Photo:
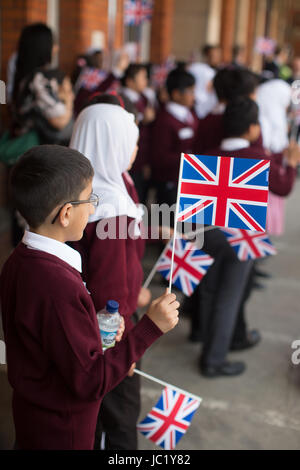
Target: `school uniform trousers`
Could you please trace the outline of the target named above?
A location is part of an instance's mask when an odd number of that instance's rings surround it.
[[[226,356],[229,350],[238,316],[239,309],[253,262],[251,260],[243,262],[226,258],[220,256],[215,261],[205,278],[201,286],[200,307],[202,322],[203,346],[200,361],[202,365],[209,366],[219,366],[226,360]]]
[[[94,450],[100,450],[102,446],[106,450],[136,450],[138,447],[138,443],[136,425],[139,417],[141,405],[140,392],[140,376],[135,374],[131,377],[127,377],[114,389],[104,396],[100,409],[96,428],[95,437]],[[138,322],[138,316],[136,312],[131,318],[134,324]],[[140,361],[136,366],[140,369]]]

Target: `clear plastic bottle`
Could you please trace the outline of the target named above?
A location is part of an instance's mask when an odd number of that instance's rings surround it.
[[[118,311],[119,307],[119,303],[113,300],[108,300],[106,306],[106,307],[97,313],[98,324],[99,324],[103,352],[105,352],[107,349],[115,346],[115,341],[116,335],[120,325],[121,317]]]

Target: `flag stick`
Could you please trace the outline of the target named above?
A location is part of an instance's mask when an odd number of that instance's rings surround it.
[[[168,243],[159,256],[152,269],[148,276],[143,285],[143,288],[148,288],[156,272],[156,270],[159,260],[166,250]],[[188,238],[189,236],[196,235],[199,233],[203,232],[203,233],[220,228],[216,226],[209,226],[211,227],[202,228],[198,230],[189,232],[183,235]],[[172,237],[171,241],[174,238]]]
[[[181,184],[182,175],[183,159],[183,153],[181,153],[180,167],[179,174],[179,179],[177,191],[176,209],[175,212],[174,228],[173,243],[172,251],[171,264],[170,273],[169,286],[168,290],[170,294],[171,292],[174,263],[175,245],[176,241],[177,223],[179,208],[179,200]]]
[[[152,376],[137,369],[134,369],[134,372],[143,377],[155,382],[159,384],[173,389],[181,393],[188,395],[197,400],[201,403],[202,399],[201,397],[197,396],[179,388],[172,385],[166,382],[160,380]]]
[[[147,288],[149,285],[151,281],[155,274],[158,263],[161,257],[166,250],[168,245],[169,244],[167,244],[159,256],[151,271],[148,276],[143,285],[143,288]]]

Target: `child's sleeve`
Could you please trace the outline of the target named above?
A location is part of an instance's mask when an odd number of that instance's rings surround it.
[[[85,304],[80,297],[74,292],[69,301],[64,300],[68,297],[57,299],[45,313],[42,331],[43,348],[53,365],[54,370],[58,370],[62,380],[73,394],[83,400],[95,400],[100,398],[118,384],[127,374],[133,362],[138,361],[145,351],[162,333],[156,325],[146,315],[128,335],[126,339],[117,346],[113,352],[102,353],[100,335],[93,307]]]
[[[157,172],[161,172],[167,179],[167,174],[173,173],[172,168],[173,170],[174,164],[178,165],[181,150],[180,146],[175,143],[180,141],[177,137],[176,133],[169,124],[164,122],[161,115],[157,120],[153,126],[152,133],[152,155],[151,159],[154,166]]]
[[[282,154],[272,154],[271,157],[270,163],[269,186],[270,190],[275,194],[283,197],[288,196],[292,189],[296,178],[297,170],[289,165],[284,166]]]
[[[58,117],[63,116],[66,112],[66,105],[59,99],[57,94],[53,88],[49,92],[49,85],[51,88],[51,83],[44,77],[42,73],[37,73],[34,78],[31,84],[31,88],[35,96],[36,101],[39,111],[47,120]]]

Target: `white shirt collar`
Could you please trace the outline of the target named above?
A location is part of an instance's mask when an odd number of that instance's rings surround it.
[[[178,120],[184,123],[187,123],[188,119],[192,117],[193,120],[192,112],[191,114],[190,110],[187,107],[177,103],[173,102],[168,102],[166,105],[166,110],[174,117]]]
[[[134,90],[130,89],[131,88],[124,87],[123,89],[122,87],[122,92],[128,99],[134,103],[138,102],[140,98],[140,94]]]
[[[245,139],[241,138],[225,138],[227,139],[223,139],[221,143],[221,149],[226,151],[230,151],[239,150],[244,148],[248,148],[250,145],[249,141]]]
[[[25,231],[22,241],[25,245],[32,249],[40,250],[55,256],[67,263],[78,271],[82,273],[82,264],[81,257],[78,251],[75,250],[66,244],[48,237],[37,234],[29,231]]]

